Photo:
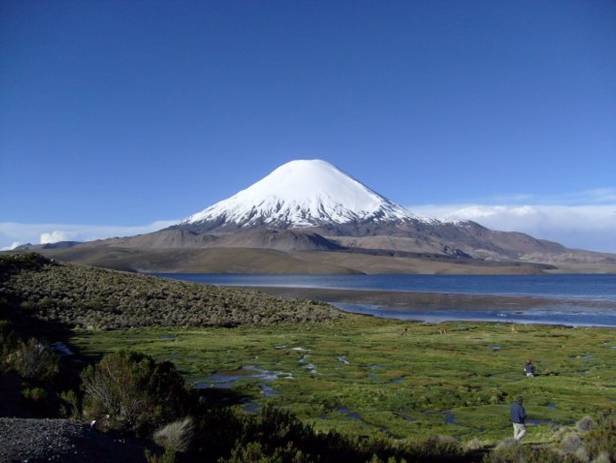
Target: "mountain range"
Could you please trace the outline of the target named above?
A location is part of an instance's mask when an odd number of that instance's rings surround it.
[[[74,261],[127,270],[163,272],[311,273],[522,273],[563,272],[616,272],[616,255],[571,249],[554,242],[538,239],[522,233],[491,230],[471,221],[448,222],[419,216],[385,197],[323,160],[295,160],[278,167],[267,176],[236,194],[192,215],[176,225],[149,234],[79,243],[69,242],[52,245],[24,246],[65,261]]]

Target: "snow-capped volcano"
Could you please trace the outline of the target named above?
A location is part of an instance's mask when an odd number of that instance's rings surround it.
[[[262,179],[231,197],[221,201],[187,218],[183,223],[188,224],[214,223],[218,226],[233,225],[243,227],[258,225],[293,227],[308,227],[326,224],[341,224],[353,222],[374,221],[378,222],[415,220],[419,219],[403,207],[380,195],[326,161],[320,160],[295,160],[280,166]]]
[[[538,273],[560,269],[561,264],[565,270],[616,271],[616,256],[568,249],[561,245],[519,233],[490,230],[474,222],[452,223],[419,217],[377,193],[325,161],[317,160],[298,160],[284,164],[248,188],[193,215],[179,224],[147,234],[77,244],[64,249],[36,249],[58,258],[121,269],[154,272],[277,273]]]

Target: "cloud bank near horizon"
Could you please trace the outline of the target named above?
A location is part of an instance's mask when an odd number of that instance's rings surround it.
[[[0,222],[0,250],[9,250],[26,243],[39,244],[44,244],[62,241],[86,241],[147,233],[165,228],[178,223],[180,220],[160,220],[149,224],[133,226],[95,225],[69,224],[28,224],[12,222]]]
[[[616,252],[616,204],[564,205],[542,204],[468,204],[415,205],[407,206],[415,213],[444,220],[471,220],[496,230],[524,232],[538,238],[556,241],[568,247],[607,252]]]
[[[616,188],[604,188],[569,194],[539,198],[532,195],[522,195],[494,198],[492,204],[487,201],[445,204],[419,204],[406,206],[414,213],[443,220],[472,220],[492,229],[507,231],[517,231],[527,233],[535,237],[555,241],[572,248],[616,253]],[[160,220],[149,224],[133,226],[60,224],[29,224],[9,222],[0,222],[0,250],[7,250],[26,243],[41,244],[63,241],[85,241],[152,232],[177,223],[181,220]]]

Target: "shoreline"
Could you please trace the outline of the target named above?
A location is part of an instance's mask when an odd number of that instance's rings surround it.
[[[428,293],[424,292],[310,288],[241,286],[245,288],[256,289],[278,297],[292,299],[311,299],[329,303],[344,312],[380,318],[436,324],[450,322],[455,322],[523,324],[616,329],[616,302],[608,301],[536,297],[530,296],[473,295],[454,293]]]
[[[573,308],[583,306],[583,308],[616,310],[616,302],[604,300],[557,297],[521,296],[429,292],[415,291],[396,291],[361,289],[341,289],[306,287],[226,285],[220,285],[261,291],[279,297],[293,299],[313,299],[331,303],[364,304],[386,307],[393,310],[409,311],[416,310],[497,310],[513,311],[559,307],[566,308]]]

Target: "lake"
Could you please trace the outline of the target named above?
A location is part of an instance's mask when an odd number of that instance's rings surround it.
[[[177,274],[156,274],[166,278],[225,286],[288,288],[314,288],[361,291],[375,291],[497,296],[493,307],[482,306],[480,310],[455,305],[455,301],[448,306],[437,310],[423,310],[417,307],[395,308],[380,304],[361,304],[336,301],[335,305],[344,310],[389,318],[438,322],[450,320],[465,320],[561,324],[577,326],[616,326],[616,275],[593,274],[536,275],[296,275],[228,274]],[[503,297],[528,297],[528,303],[523,310],[508,310],[502,305]],[[533,306],[534,297],[543,299],[542,303]],[[551,300],[547,305],[545,299]]]

